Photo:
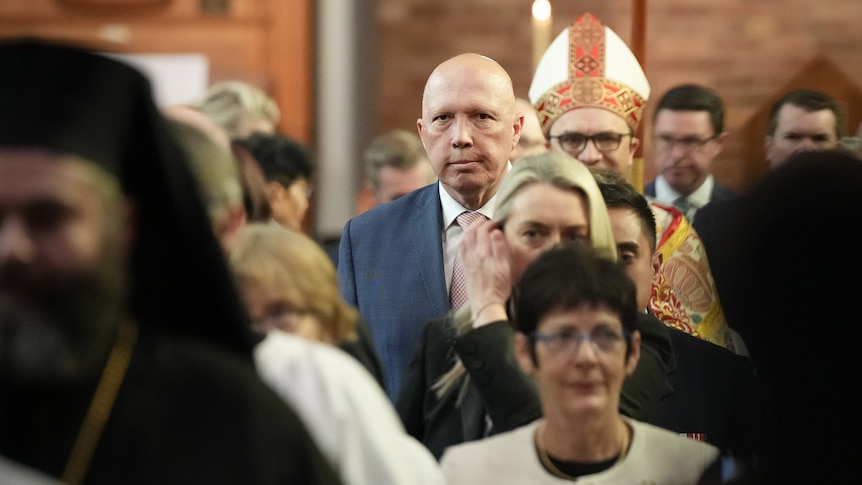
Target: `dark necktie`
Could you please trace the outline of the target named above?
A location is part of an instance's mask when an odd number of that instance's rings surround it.
[[[673,204],[690,222],[693,217],[695,206],[694,204],[690,202],[687,196],[681,196],[674,200]]]

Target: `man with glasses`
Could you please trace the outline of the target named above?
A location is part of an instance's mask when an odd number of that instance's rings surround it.
[[[659,101],[653,117],[653,157],[657,174],[656,178],[644,188],[644,194],[663,204],[672,204],[692,222],[698,209],[711,202],[733,199],[738,195],[731,189],[716,182],[711,172],[712,161],[719,154],[728,135],[723,129],[724,109],[722,101],[712,89],[694,84],[685,84],[673,88],[666,92]]]
[[[550,149],[564,152],[593,169],[600,168],[609,169],[624,175],[629,173],[640,141],[635,135],[644,113],[644,108],[650,92],[650,86],[637,59],[620,37],[591,14],[585,13],[558,35],[545,52],[538,65],[529,90],[530,99],[536,109]],[[659,252],[661,267],[650,301],[651,310],[666,324],[727,348],[734,348],[733,333],[729,331],[717,295],[701,241],[684,216],[671,207],[653,202],[651,206],[659,225]]]

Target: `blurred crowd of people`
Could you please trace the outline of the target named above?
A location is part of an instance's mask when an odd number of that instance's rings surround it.
[[[629,179],[650,94],[649,81],[628,46],[596,17],[586,12],[555,37],[538,64],[526,99],[516,97],[510,76],[498,62],[476,52],[445,59],[428,75],[415,128],[381,132],[367,147],[357,212],[335,241],[318,241],[308,234],[308,215],[318,170],[312,150],[278,130],[281,110],[263,90],[243,81],[218,82],[189,104],[157,108],[147,79],[133,67],[80,45],[28,38],[0,41],[0,303],[0,484],[200,483],[405,484],[641,483],[678,484],[842,482],[853,475],[857,445],[838,440],[856,434],[846,376],[858,370],[852,349],[858,335],[849,304],[862,290],[854,276],[862,270],[852,225],[861,206],[862,170],[858,137],[847,136],[847,114],[840,100],[807,88],[786,93],[771,109],[764,146],[771,172],[744,193],[719,183],[711,166],[728,139],[723,102],[714,88],[684,83],[660,95],[650,120],[656,177],[641,189]],[[842,253],[819,251],[833,234]]]

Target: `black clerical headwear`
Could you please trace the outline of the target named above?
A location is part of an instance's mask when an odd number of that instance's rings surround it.
[[[90,160],[116,176],[121,182],[124,192],[135,200],[137,213],[136,241],[132,254],[130,303],[143,331],[159,329],[214,341],[249,355],[253,338],[221,249],[213,233],[193,177],[181,148],[174,140],[153,101],[150,84],[144,76],[129,65],[80,47],[35,39],[14,39],[0,42],[0,147],[35,146],[78,155]]]

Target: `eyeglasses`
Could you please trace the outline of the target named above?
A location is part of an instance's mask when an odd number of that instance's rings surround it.
[[[573,329],[566,329],[556,332],[545,333],[537,331],[530,333],[530,339],[536,342],[542,342],[551,352],[556,353],[570,352],[576,354],[580,348],[582,341],[589,341],[594,349],[599,352],[610,353],[617,351],[622,343],[628,339],[629,332],[625,330],[621,334],[607,327],[597,327],[589,333],[583,333]]]
[[[683,151],[687,153],[691,153],[699,151],[701,149],[709,142],[716,139],[718,135],[714,135],[710,137],[703,139],[695,137],[686,137],[677,139],[672,137],[662,135],[654,137],[655,148],[660,151],[668,152],[672,151],[675,145],[680,146]]]
[[[603,152],[607,152],[615,150],[620,146],[622,138],[626,136],[634,136],[630,133],[625,133],[603,132],[592,135],[586,135],[581,133],[571,132],[566,132],[555,136],[549,136],[548,139],[558,139],[560,145],[564,151],[571,153],[579,153],[585,149],[588,142],[592,141],[597,150]]]
[[[259,333],[265,333],[272,329],[278,329],[290,333],[295,331],[302,318],[309,314],[309,310],[298,308],[294,308],[283,304],[277,306],[259,319],[252,321],[252,328]]]

